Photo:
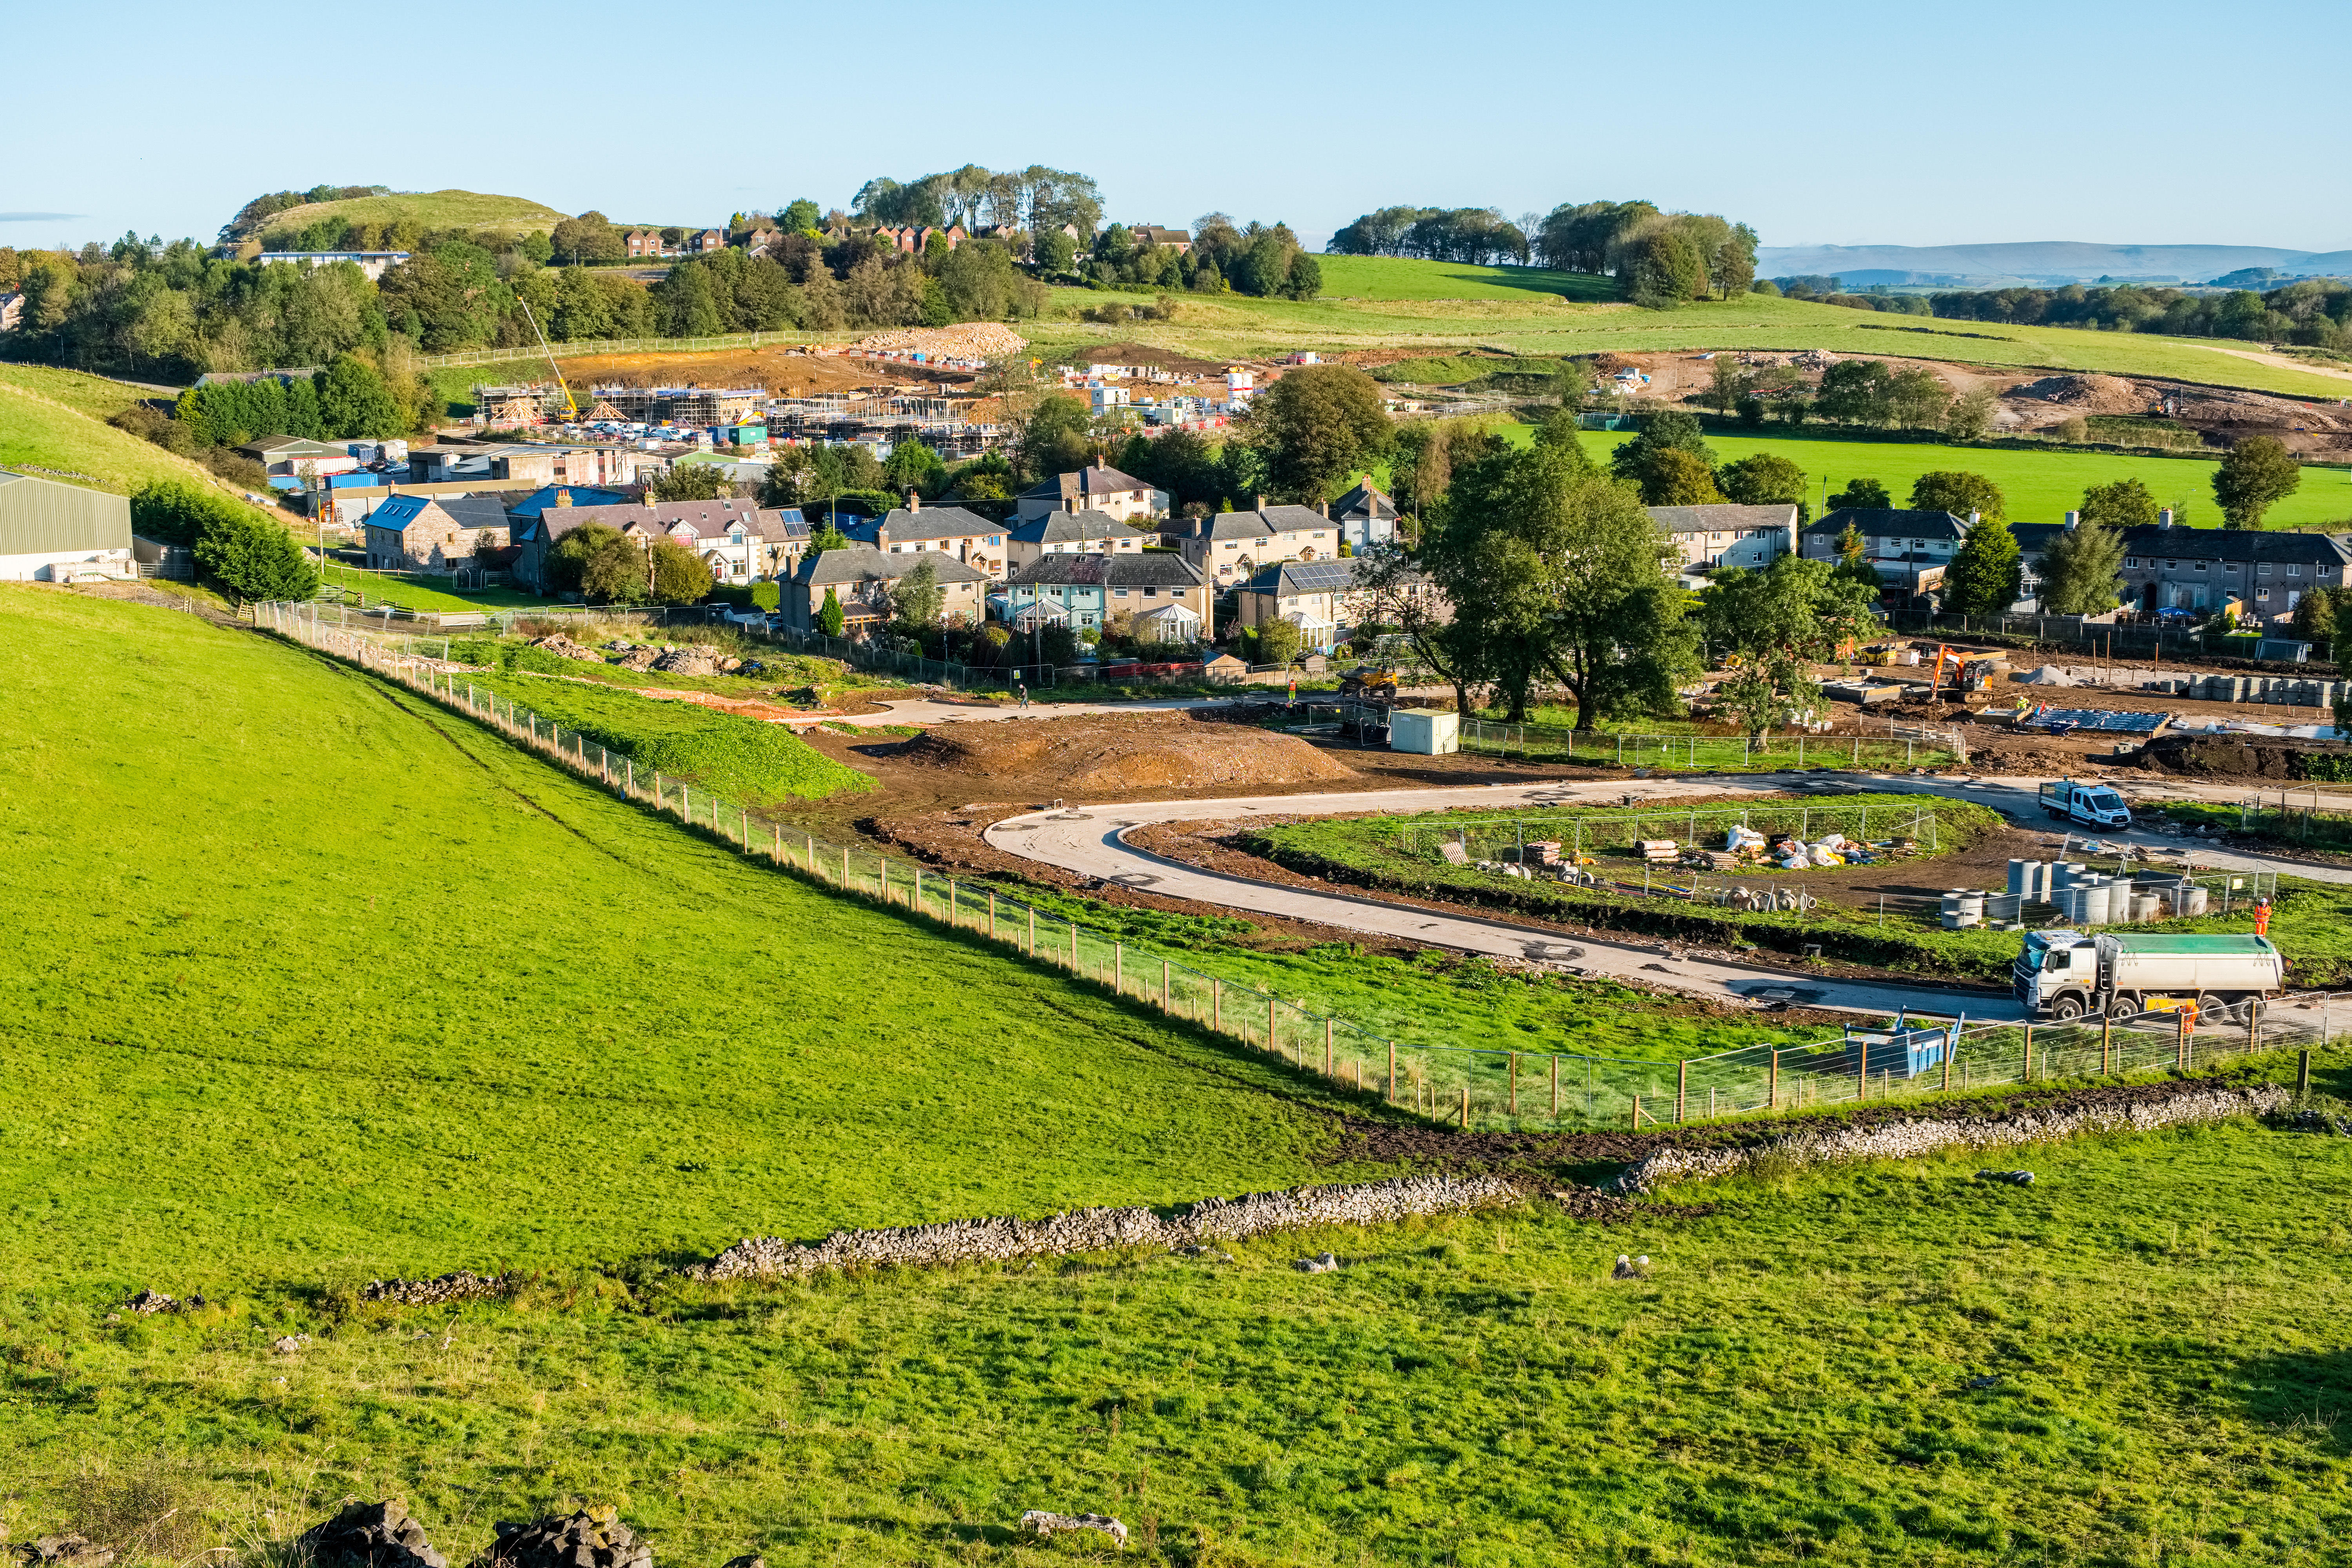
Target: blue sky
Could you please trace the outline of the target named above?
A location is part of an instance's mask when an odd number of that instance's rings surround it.
[[[1768,245],[2076,240],[2255,244],[2325,251],[2352,245],[2352,121],[2342,111],[2352,4],[2289,0],[2248,14],[2181,4],[1989,4],[1939,8],[1859,5],[1315,4],[1139,7],[998,5],[671,6],[581,0],[398,14],[258,1],[228,11],[131,0],[92,13],[60,5],[15,7],[9,20],[9,155],[0,168],[0,244],[45,245],[138,232],[207,238],[252,195],[327,182],[500,191],[627,221],[703,224],[803,195],[842,205],[870,174],[1041,163],[1093,174],[1115,219],[1186,225],[1205,210],[1291,223],[1312,246],[1368,207],[1398,203],[1496,205],[1512,216],[1569,200],[1636,197],[1750,221]]]

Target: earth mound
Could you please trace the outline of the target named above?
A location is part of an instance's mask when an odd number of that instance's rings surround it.
[[[959,721],[934,727],[906,747],[900,760],[914,765],[950,770],[978,778],[1034,780],[1077,795],[1097,795],[1142,788],[1201,788],[1352,782],[1355,773],[1299,738],[1239,724],[1174,716],[1141,714],[1031,721]]]
[[[2339,747],[2267,737],[2180,733],[2158,736],[2140,752],[2140,765],[2153,771],[2189,775],[2298,781],[2330,773],[2329,767],[2313,765],[2323,759],[2331,763],[2345,754]]]
[[[2148,413],[2151,398],[2128,380],[2110,375],[2092,374],[2052,376],[2013,388],[2008,396],[2057,404],[2083,415],[2134,415]]]

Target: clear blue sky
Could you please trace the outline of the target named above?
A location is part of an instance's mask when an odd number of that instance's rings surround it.
[[[43,245],[138,233],[209,237],[247,197],[325,182],[498,191],[632,221],[702,224],[802,195],[842,205],[867,176],[1040,163],[1094,174],[1114,219],[1186,225],[1205,210],[1291,223],[1312,246],[1367,208],[1396,203],[1496,205],[1513,217],[1567,200],[1637,197],[1750,221],[1768,245],[2052,240],[2255,244],[2317,250],[2352,247],[2352,118],[2345,114],[2352,9],[2344,0],[2286,0],[2246,13],[2194,4],[1743,5],[1273,3],[1143,7],[945,4],[676,6],[583,0],[404,12],[262,1],[225,10],[133,0],[107,7],[24,6],[8,19],[8,155],[0,166],[0,244]]]

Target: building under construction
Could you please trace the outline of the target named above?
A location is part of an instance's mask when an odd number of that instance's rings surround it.
[[[683,426],[706,426],[737,424],[763,411],[770,397],[764,388],[653,387],[603,385],[574,395],[575,403],[592,406],[603,417],[647,423],[668,421]],[[552,384],[513,386],[476,386],[473,398],[484,423],[494,427],[538,423],[564,412],[564,392]]]

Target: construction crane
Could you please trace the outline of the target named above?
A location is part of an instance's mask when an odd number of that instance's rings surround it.
[[[543,332],[539,327],[527,301],[519,300],[540,342],[563,395],[565,416],[568,423],[578,423],[579,410],[556,362]]]

